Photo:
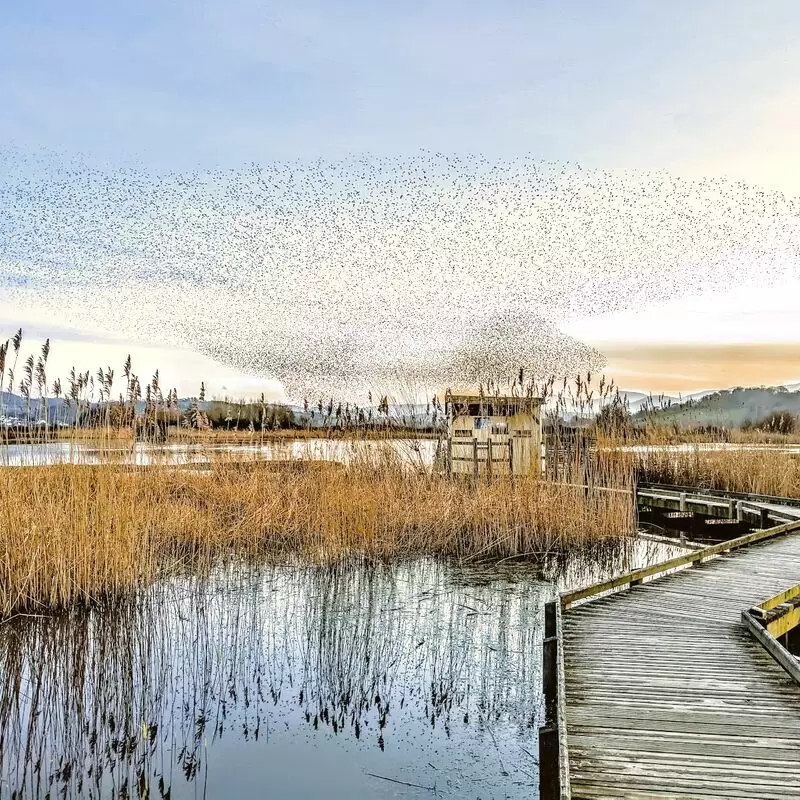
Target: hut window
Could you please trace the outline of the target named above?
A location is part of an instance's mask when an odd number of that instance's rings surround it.
[[[492,426],[492,435],[508,435],[508,423],[497,423]]]
[[[467,429],[454,429],[454,436],[457,437],[470,438],[472,435],[472,431]]]
[[[532,434],[530,430],[515,430],[513,434],[517,437],[526,438],[531,438]]]

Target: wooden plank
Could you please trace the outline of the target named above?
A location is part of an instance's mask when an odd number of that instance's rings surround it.
[[[673,570],[661,563],[654,579],[626,593],[591,594],[592,602],[571,606],[562,618],[562,648],[565,672],[565,719],[570,759],[570,785],[573,798],[629,798],[639,800],[662,798],[795,798],[800,796],[800,688],[751,635],[741,612],[760,603],[775,609],[792,598],[800,560],[800,536],[780,537],[799,528],[796,522],[706,549],[701,570]],[[770,635],[755,618],[751,624],[764,636]],[[622,580],[636,578],[640,570],[625,575]]]

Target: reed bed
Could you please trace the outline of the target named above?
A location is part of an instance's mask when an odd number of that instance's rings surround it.
[[[630,491],[597,491],[528,478],[472,484],[411,468],[389,455],[344,464],[240,462],[219,458],[198,470],[162,464],[134,468],[113,464],[40,466],[0,469],[0,616],[40,608],[57,608],[122,594],[162,576],[186,569],[203,570],[222,557],[240,558],[296,555],[327,563],[355,553],[380,560],[433,554],[466,559],[536,556],[579,548],[630,534],[635,529]]]
[[[789,452],[767,447],[734,446],[729,449],[711,450],[696,446],[685,450],[653,448],[637,457],[637,469],[640,481],[668,483],[729,491],[800,498],[800,452]]]
[[[505,759],[516,783],[527,776],[513,765],[528,766],[517,745],[516,732],[536,723],[541,707],[541,660],[536,644],[541,632],[544,585],[497,570],[477,586],[467,571],[425,559],[396,568],[356,561],[328,566],[268,566],[258,572],[220,568],[206,578],[168,581],[99,613],[81,610],[11,622],[0,639],[0,783],[3,797],[114,798],[240,796],[244,789],[211,753],[233,737],[239,754],[250,748],[253,771],[263,773],[264,738],[291,719],[290,740],[303,741],[315,732],[371,741],[374,747],[417,749],[422,770],[430,772],[455,763],[475,771],[461,779],[469,785],[484,766],[463,753],[484,750],[488,727],[500,745],[515,743]],[[435,755],[429,744],[434,729],[440,734]],[[313,796],[319,796],[327,779],[323,770]]]

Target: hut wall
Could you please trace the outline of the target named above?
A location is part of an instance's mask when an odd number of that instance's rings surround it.
[[[452,473],[474,475],[476,460],[478,474],[508,475],[510,470],[514,475],[541,474],[542,439],[540,417],[537,409],[534,413],[522,412],[507,416],[493,416],[481,417],[462,414],[452,418],[450,425],[450,438],[449,449]],[[488,458],[491,449],[491,464]]]

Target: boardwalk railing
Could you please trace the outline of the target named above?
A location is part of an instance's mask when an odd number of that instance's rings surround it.
[[[611,579],[580,589],[560,594],[561,609],[566,610],[579,601],[620,589],[641,584],[645,580],[658,578],[683,567],[700,564],[709,558],[726,553],[745,546],[794,531],[800,530],[800,519],[782,525],[757,531],[740,537],[698,550],[646,567],[634,570]]]
[[[800,508],[797,500],[763,495],[732,493],[692,489],[685,487],[654,484],[640,484],[637,488],[637,503],[661,509],[667,509],[687,513],[698,510],[702,513],[714,517],[743,522],[745,517],[758,519],[760,528],[769,528],[771,522],[778,523],[797,520],[800,515]]]
[[[569,760],[567,740],[565,686],[563,651],[563,637],[561,619],[561,606],[557,600],[545,604],[545,625],[543,647],[543,689],[545,704],[545,724],[539,728],[539,800],[570,800]]]
[[[800,661],[781,644],[780,637],[785,636],[800,624],[800,584],[780,593],[758,605],[742,612],[742,620],[750,633],[786,671],[796,683],[800,684]]]
[[[746,502],[786,506],[800,508],[800,498],[789,498],[780,496],[755,493],[746,493],[717,489],[699,488],[695,486],[691,486],[645,482],[640,482],[637,487],[643,491],[676,494],[684,493],[688,496],[703,496],[707,498],[722,500],[742,500]]]

